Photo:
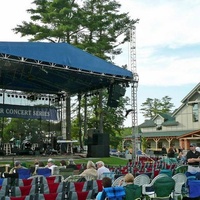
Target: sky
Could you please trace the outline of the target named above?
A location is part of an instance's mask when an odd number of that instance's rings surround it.
[[[171,102],[175,105],[174,109],[178,108],[181,104],[181,100],[200,82],[200,20],[199,16],[200,10],[200,0],[126,0],[117,0],[121,5],[120,12],[128,12],[130,17],[133,19],[139,19],[139,23],[136,24],[136,53],[137,73],[139,76],[139,80],[137,96],[138,114],[138,124],[143,123],[145,119],[140,112],[141,104],[145,102],[147,98],[156,98],[160,99],[165,96],[168,96],[172,98]],[[24,21],[29,21],[30,16],[26,10],[32,7],[33,0],[7,0],[0,3],[0,25],[1,29],[0,34],[0,41],[27,41],[27,37],[21,38],[19,34],[13,34],[15,33],[11,30]],[[119,66],[126,64],[130,67],[130,61],[129,44],[121,46],[123,53],[119,56],[115,57],[113,61]],[[128,127],[132,126],[131,114],[129,114],[123,126]],[[128,88],[126,95],[130,97],[131,93]]]

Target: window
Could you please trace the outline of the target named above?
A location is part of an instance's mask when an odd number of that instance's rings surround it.
[[[198,122],[199,120],[199,111],[198,106],[199,108],[198,103],[194,103],[196,104],[193,104],[192,111],[193,122]]]

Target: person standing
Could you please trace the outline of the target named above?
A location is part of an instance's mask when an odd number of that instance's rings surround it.
[[[163,156],[167,155],[167,152],[166,145],[163,145],[162,150],[162,154]]]
[[[186,174],[187,176],[192,175],[196,175],[196,177],[200,177],[200,166],[199,168],[200,160],[200,152],[196,151],[196,145],[197,144],[193,143],[191,144],[190,145],[190,149],[187,153],[186,156],[186,160],[188,165],[188,169]]]
[[[169,149],[168,148],[168,153],[167,154],[168,158],[175,158],[175,152],[174,145],[171,145]]]
[[[97,167],[97,171],[98,175],[97,179],[102,179],[102,174],[105,172],[110,172],[110,170],[106,167],[105,166],[104,162],[103,161],[99,161],[97,162],[96,163]]]

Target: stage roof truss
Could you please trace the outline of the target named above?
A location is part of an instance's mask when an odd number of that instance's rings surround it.
[[[130,72],[114,65],[74,47],[68,44],[53,44],[31,43],[19,43],[19,48],[17,43],[8,43],[8,48],[6,42],[0,42],[0,73],[1,77],[0,84],[0,88],[8,90],[14,90],[37,93],[50,94],[56,94],[63,90],[70,95],[74,95],[80,93],[85,93],[103,88],[109,88],[111,84],[122,84],[126,85],[134,80]],[[72,51],[72,55],[77,54],[78,58],[70,57]],[[44,60],[35,59],[43,57],[44,57]],[[27,47],[31,51],[27,53]],[[13,44],[13,49],[9,46]],[[64,55],[60,48],[64,50]],[[51,57],[55,55],[55,59]],[[91,59],[91,63],[87,63]],[[40,47],[45,48],[42,50]],[[78,62],[75,62],[77,58]],[[46,50],[49,46],[51,47]],[[41,56],[40,54],[45,54]],[[56,63],[51,61],[56,61]],[[37,45],[39,45],[37,49]]]

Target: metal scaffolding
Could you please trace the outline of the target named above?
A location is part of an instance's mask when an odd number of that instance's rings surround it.
[[[130,29],[130,61],[131,71],[133,74],[133,80],[131,84],[131,98],[132,122],[132,138],[133,140],[132,159],[136,159],[137,151],[140,149],[139,144],[138,124],[138,117],[137,98],[137,91],[138,87],[139,77],[137,73],[136,60],[136,28],[135,26],[131,26]]]

